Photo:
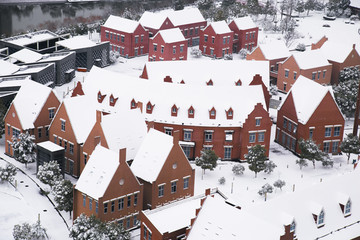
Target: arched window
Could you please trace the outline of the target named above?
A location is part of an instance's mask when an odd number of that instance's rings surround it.
[[[351,214],[351,203],[350,199],[349,199],[346,204],[345,206],[344,215],[346,216]]]
[[[323,210],[322,209],[318,217],[318,221],[317,222],[318,226],[320,226],[324,225],[325,215]]]

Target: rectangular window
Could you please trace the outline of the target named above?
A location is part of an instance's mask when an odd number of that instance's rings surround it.
[[[141,35],[141,42],[143,42],[143,39],[144,35]]]
[[[74,153],[74,145],[71,143],[69,143],[69,153],[72,154]]]
[[[59,138],[59,146],[62,146],[62,138]]]
[[[293,124],[293,133],[296,134],[297,130],[297,125],[295,124]]]
[[[318,71],[318,81],[320,79],[321,71]]]
[[[333,154],[337,154],[338,152],[339,142],[335,141],[337,142],[332,142],[332,152]]]
[[[98,202],[96,201],[95,203],[96,207],[95,211],[96,209],[96,213],[98,213]]]
[[[164,185],[160,185],[159,187],[158,185],[158,197],[163,197],[164,195]]]
[[[138,56],[138,48],[135,48],[134,51],[134,55],[137,56]]]
[[[204,42],[207,42],[208,40],[208,36],[206,35],[204,35]]]
[[[143,230],[144,239],[147,239],[147,229],[144,225],[144,232]]]
[[[188,30],[186,28],[184,31],[184,35],[186,38]]]
[[[188,159],[189,158],[190,158],[191,147],[186,146],[182,146],[182,148],[184,152],[184,153]]]
[[[296,145],[296,140],[294,139],[292,139],[291,146],[291,150],[295,151]]]
[[[60,120],[61,122],[61,130],[64,131],[65,131],[65,120]]]
[[[195,28],[195,35],[198,35],[199,28]]]
[[[225,141],[233,141],[233,132],[225,132]]]
[[[134,206],[136,206],[138,202],[138,195],[136,192],[134,195]]]
[[[104,203],[104,213],[105,215],[108,211],[108,203]]]
[[[330,137],[331,135],[331,127],[326,127],[325,130],[325,137]]]
[[[226,37],[223,37],[223,45],[226,44]]]
[[[86,207],[86,197],[87,196],[83,195],[83,207]]]
[[[259,132],[258,135],[258,142],[264,142],[264,140],[265,132]]]
[[[256,138],[256,133],[249,133],[249,143],[254,143]]]
[[[289,70],[285,70],[285,77],[288,78],[289,74]]]
[[[296,80],[297,73],[295,71],[294,74],[294,80]]]
[[[64,148],[66,154],[67,147],[67,143],[64,139]]]
[[[122,198],[118,200],[118,210],[122,210],[124,207],[124,198]]]
[[[164,46],[161,46],[161,53],[164,53]]]
[[[173,181],[172,183],[171,181],[171,193],[175,193],[177,190],[177,181]]]
[[[117,35],[117,41],[120,41],[120,35]]]
[[[87,160],[87,154],[84,153],[83,156],[84,154],[84,163],[86,166]],[[65,142],[64,141],[64,143],[65,143]]]
[[[312,75],[312,80],[315,80],[316,76],[316,72],[313,72]]]
[[[212,42],[214,45],[215,39],[215,37],[212,37]]]
[[[125,38],[126,37],[122,35],[121,38],[121,42],[124,42]]]
[[[173,54],[176,54],[176,46],[173,46]]]
[[[184,180],[183,187],[184,189],[188,189],[189,187],[189,181],[190,177],[186,177],[182,180]]]
[[[184,46],[182,45],[180,45],[180,53],[184,52],[183,51]]]
[[[284,118],[283,123],[283,128],[286,129],[287,127],[287,119]]]
[[[53,119],[54,118],[54,114],[55,110],[56,109],[53,108],[49,109],[49,119]]]
[[[138,224],[137,215],[134,215],[133,218],[133,226],[136,226]]]
[[[172,136],[172,129],[170,129],[166,128],[165,130],[165,134]]]
[[[192,36],[193,34],[193,28],[190,28],[189,35]]]
[[[229,44],[230,40],[230,36],[228,36],[227,39],[227,44]]]
[[[312,127],[310,130],[309,128],[309,139],[312,139],[313,138],[313,134],[314,130]]]
[[[336,126],[335,128],[334,126],[334,136],[340,136],[340,131],[341,127],[340,126]]]
[[[130,228],[130,217],[126,218],[126,227],[127,229]]]
[[[191,141],[191,131],[184,131],[184,141]]]
[[[260,126],[261,122],[261,118],[256,118],[256,126]]]
[[[207,142],[211,142],[213,138],[213,132],[211,131],[205,131],[205,141]]]
[[[10,129],[11,129],[10,125],[7,125],[7,132],[9,136],[10,134]]]
[[[38,138],[41,138],[42,136],[42,128],[38,128]],[[8,125],[8,127],[9,127],[9,126]]]
[[[130,207],[131,205],[131,195],[127,197],[127,207]]]
[[[49,126],[46,126],[45,129],[45,136],[47,136],[48,138],[49,134]]]
[[[111,212],[114,212],[115,210],[115,201],[112,201],[111,204]]]
[[[214,54],[214,50],[210,48],[210,55],[213,56]]]
[[[323,151],[325,153],[329,153],[330,142],[324,142]]]
[[[323,79],[325,79],[326,75],[326,70],[324,70],[323,73]]]
[[[153,46],[154,48],[155,53],[157,50],[157,45],[155,43]]]
[[[224,150],[224,159],[231,159],[231,154],[232,148],[230,147],[225,147]]]
[[[57,136],[54,136],[54,143],[57,144]]]
[[[286,91],[287,85],[286,83],[283,83],[283,90]]]
[[[248,40],[248,33],[246,33],[245,38],[245,40]]]
[[[152,233],[150,231],[149,234],[148,240],[152,240]]]
[[[138,38],[140,37],[136,36],[135,37],[135,44],[139,43],[138,42]]]
[[[105,38],[108,39],[109,39],[109,32],[105,32]]]
[[[92,200],[93,199],[89,198],[89,209],[92,210]]]
[[[291,131],[292,127],[292,122],[288,121],[288,131],[292,132]]]

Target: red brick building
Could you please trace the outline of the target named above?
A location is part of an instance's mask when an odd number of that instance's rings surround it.
[[[116,16],[110,15],[106,22],[101,27],[101,42],[110,41],[111,50],[114,51],[119,52],[121,56],[128,57],[134,57],[143,55],[148,54],[149,48],[149,35],[148,31],[144,29],[142,25],[136,21],[131,20]]]
[[[343,138],[345,119],[337,105],[330,87],[326,87],[302,76],[300,76],[288,93],[282,104],[279,108],[277,117],[276,134],[275,141],[292,151],[300,154],[300,150],[297,143],[300,139],[311,139],[320,146],[320,150],[326,153],[338,154],[341,151],[339,147]]]
[[[30,80],[24,80],[16,96],[10,106],[4,118],[5,130],[5,153],[13,157],[12,138],[17,136],[21,133],[29,132],[30,134],[35,136],[35,143],[46,141],[49,139],[49,131],[48,133],[49,126],[60,104],[60,102],[52,89],[34,81]]]
[[[327,85],[331,83],[331,78],[332,66],[323,54],[321,50],[315,50],[311,51],[299,52],[294,53],[279,65],[277,84],[278,89],[283,92],[288,92],[291,87],[295,82],[300,75],[308,78],[313,80],[318,83]]]
[[[150,129],[143,142],[132,163],[131,168],[133,172],[144,186],[144,190],[143,209],[154,209],[162,205],[167,204],[178,199],[193,196],[194,192],[195,171],[191,166],[186,157],[179,144],[179,132],[175,133],[173,138],[170,136],[151,128]]]
[[[284,61],[285,60],[291,55],[288,49],[283,41],[276,40],[267,44],[260,44],[250,53],[246,56],[247,61],[248,60],[252,60],[261,61],[267,60],[269,64],[269,68],[270,80],[272,84],[276,85],[277,80],[278,76],[279,63]]]
[[[246,49],[251,52],[258,44],[258,28],[249,16],[238,18],[232,20],[229,24],[229,27],[234,33],[233,45],[232,50],[234,53],[238,53],[241,49]]]
[[[148,61],[158,61],[181,60],[187,60],[187,41],[184,37],[179,28],[171,28],[173,29],[162,30],[158,31],[154,37],[150,39],[149,48],[149,56]]]
[[[85,96],[78,96],[64,99],[57,112],[49,128],[49,140],[65,148],[65,172],[75,177],[80,177],[80,157],[82,154],[82,145],[85,141],[94,125],[96,121],[96,111],[94,106],[91,102],[89,97]]]
[[[330,41],[324,36],[324,37],[320,39],[316,44],[312,44],[312,50],[321,49],[324,55],[327,59],[332,65],[331,84],[336,85],[339,83],[339,77],[340,71],[347,67],[356,67],[354,66],[360,67],[360,56],[358,52],[355,48],[355,44],[337,43]]]
[[[187,7],[182,10],[175,11],[171,10],[166,10],[154,13],[145,11],[139,21],[149,32],[150,37],[154,36],[159,30],[163,30],[171,28],[179,28],[188,42],[188,46],[194,46],[199,45],[199,41],[200,31],[202,28],[206,27],[207,23],[198,9],[193,7]]]
[[[132,172],[126,160],[126,149],[121,149],[118,153],[110,150],[98,145],[93,152],[88,162],[74,188],[74,195],[73,218],[74,220],[82,213],[88,216],[94,215],[102,221],[114,221],[122,225],[127,229],[137,226],[139,223],[139,213],[142,209],[143,187],[139,182]]]
[[[199,49],[202,51],[203,55],[209,56],[215,58],[223,58],[225,54],[232,54],[232,50],[233,38],[234,33],[232,31],[228,26],[225,21],[219,21],[217,22],[212,22],[205,28],[200,32],[200,42]]]

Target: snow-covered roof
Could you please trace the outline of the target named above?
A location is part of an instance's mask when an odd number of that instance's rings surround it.
[[[7,61],[5,61],[1,59],[0,60],[0,76],[3,75],[3,76],[6,75],[10,75],[16,72],[20,69],[20,67]]]
[[[12,103],[15,108],[20,122],[23,129],[34,129],[34,122],[38,116],[38,115],[50,94],[52,89],[44,85],[31,80],[23,80],[25,84],[22,84],[20,89],[17,94]]]
[[[272,223],[263,221],[261,217],[256,217],[246,211],[238,209],[228,204],[222,199],[208,196],[205,200],[195,220],[187,237],[187,240],[206,240],[210,239],[217,240],[236,240],[240,239],[255,240],[261,239],[274,240],[279,240],[284,233],[282,226],[273,225]]]
[[[83,96],[72,97],[64,99],[63,104],[64,105],[69,119],[74,133],[77,141],[77,143],[84,143],[96,121],[96,105],[92,103],[91,98],[85,95]]]
[[[198,62],[195,64],[190,61],[171,61],[149,62],[146,63],[146,68],[149,80],[152,81],[163,82],[166,76],[170,76],[173,83],[180,83],[184,81],[186,86],[187,84],[191,85],[206,86],[206,83],[211,79],[214,85],[208,87],[221,86],[232,86],[237,87],[236,82],[240,79],[243,87],[250,84],[256,74],[260,75],[266,87],[269,88],[269,72],[268,68],[269,64],[268,61],[253,61],[235,60],[231,61],[221,60],[203,60]]]
[[[165,43],[172,43],[177,42],[186,41],[186,40],[183,35],[179,28],[173,28],[171,29],[161,30],[152,38],[154,38],[159,34],[160,34]]]
[[[258,48],[259,47],[260,48],[266,59],[270,60],[282,58],[286,58],[290,56],[291,54],[285,44],[282,40],[275,40],[265,44],[259,44]]]
[[[72,54],[77,54],[73,51],[68,51],[64,52],[56,52],[48,54],[43,54],[41,59],[38,61],[39,63],[44,62],[57,61],[63,59],[68,56]]]
[[[92,47],[96,45],[96,43],[88,39],[88,37],[84,36],[77,36],[64,40],[56,42],[56,44],[64,47],[68,49],[73,50],[85,48]]]
[[[110,15],[106,21],[103,26],[109,28],[120,31],[128,33],[133,33],[139,25],[139,22],[132,20],[124,18],[118,16]]]
[[[229,28],[227,24],[223,19],[222,21],[212,22],[206,27],[206,28],[210,26],[211,26],[216,34],[221,34],[230,33],[232,32],[230,28]]]
[[[60,151],[64,149],[64,148],[50,141],[43,141],[45,142],[37,143],[37,146],[39,146],[48,150],[52,152]]]
[[[101,124],[109,149],[110,149],[116,152],[123,148],[127,148],[126,156],[127,160],[135,159],[134,158],[147,132],[147,126],[144,117],[141,113],[139,109],[131,110],[128,108],[119,111],[115,113],[104,115],[103,114]]]
[[[260,85],[252,86],[233,87],[221,86],[201,86],[182,84],[156,83],[143,79],[101,69],[94,66],[88,74],[83,86],[84,93],[97,101],[99,90],[102,95],[106,95],[102,103],[94,103],[100,110],[108,112],[114,112],[117,108],[122,107],[129,108],[132,100],[143,103],[143,113],[147,121],[152,121],[183,125],[208,126],[236,127],[242,125],[258,103],[262,104],[265,110],[266,105],[262,88]],[[209,111],[214,107],[217,112],[216,119],[209,119]],[[233,119],[227,119],[225,112],[231,107],[233,111]],[[109,100],[111,93],[117,99],[115,106],[110,106]],[[177,116],[171,116],[171,109],[175,103],[178,109]],[[146,113],[146,107],[149,101],[154,107],[152,113]],[[194,118],[188,118],[188,109],[192,106],[195,112]],[[162,94],[158,94],[160,90]]]
[[[232,21],[234,21],[236,25],[239,30],[244,30],[248,29],[255,28],[257,27],[253,21],[249,16],[244,16],[246,17],[237,18]]]
[[[280,109],[292,92],[292,97],[294,102],[296,114],[299,122],[303,124],[306,124],[323,99],[328,92],[333,96],[332,87],[328,86],[324,86],[315,82],[315,81],[309,79],[301,75],[295,82],[288,93],[286,97],[278,109]]]
[[[24,49],[18,51],[10,55],[9,56],[9,57],[17,60],[24,63],[28,63],[35,62],[41,59],[43,55],[36,52],[32,51],[28,49],[24,48]]]
[[[21,46],[25,46],[34,43],[49,40],[53,39],[58,37],[58,35],[47,30],[41,30],[41,31],[29,33],[21,35],[11,37],[1,40],[4,41]]]
[[[340,63],[343,63],[349,55],[353,48],[354,47],[350,44],[344,43],[337,43],[333,41],[328,40],[323,44],[321,48],[322,52],[327,59],[333,61]]]
[[[164,22],[166,18],[166,16],[158,13],[148,12],[150,11],[145,11],[139,20],[139,22],[142,26],[154,29],[160,29],[161,26]]]
[[[119,166],[119,153],[108,149],[101,146],[97,145],[91,155],[76,184],[75,189],[97,200],[103,196],[107,188]]]
[[[351,0],[350,3],[350,7],[354,7],[355,8],[360,9],[360,0]]]
[[[360,169],[355,169],[354,171],[343,175],[333,177],[325,181],[308,187],[308,188],[285,194],[279,197],[271,199],[267,202],[250,205],[241,208],[252,213],[262,219],[280,227],[286,225],[281,218],[281,212],[293,216],[296,226],[295,234],[296,233],[297,239],[316,239],[321,237],[321,239],[351,239],[360,236],[360,229],[358,221],[360,217],[360,192],[357,187],[350,183],[356,182],[360,181]],[[345,217],[340,205],[343,204],[339,198],[339,194],[349,196],[344,198],[351,199],[352,203],[350,216]],[[312,214],[318,215],[322,209],[324,212],[324,226],[318,228]]]
[[[131,170],[133,171],[134,175],[146,181],[151,183],[156,180],[173,146],[173,137],[162,132],[158,131],[154,129],[150,129],[146,135],[133,161],[131,165]]]
[[[292,54],[295,60],[301,69],[309,69],[316,68],[318,67],[331,65],[326,58],[320,48],[316,50],[300,52],[295,52]]]

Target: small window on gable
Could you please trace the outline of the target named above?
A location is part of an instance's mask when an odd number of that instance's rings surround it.
[[[180,84],[185,84],[185,81],[183,80],[181,80]]]
[[[227,118],[228,119],[233,119],[233,112],[232,108],[228,108],[230,109],[227,111],[226,110]]]
[[[350,199],[349,199],[346,204],[345,207],[344,212],[344,216],[348,216],[351,215],[351,203]]]
[[[241,86],[242,84],[242,83],[240,79],[235,83],[236,85],[237,86]]]
[[[191,106],[188,110],[188,118],[194,118],[195,112],[194,108]]]
[[[106,95],[102,95],[100,91],[98,93],[98,102],[101,103],[102,103],[102,102],[104,99]]]
[[[210,79],[206,84],[209,86],[213,86],[213,81]]]
[[[174,104],[171,109],[171,116],[177,116],[178,110],[177,106]]]
[[[131,109],[135,109],[136,107],[136,101],[133,99],[132,98],[131,105]]]
[[[209,111],[209,118],[212,119],[216,119],[216,111],[214,107]]]
[[[164,82],[172,83],[172,78],[169,76],[167,76],[164,78]]]
[[[294,219],[290,225],[290,232],[294,232],[294,236],[295,234],[296,228],[296,224]]]
[[[152,105],[150,101],[147,103],[146,110],[146,112],[151,114],[153,110],[154,105]]]
[[[109,102],[110,106],[114,106],[115,105],[118,98],[115,98],[111,93],[110,98],[110,104]]]
[[[315,215],[314,218],[318,228],[324,226],[325,224],[325,214],[323,209],[322,209],[319,214],[320,215]]]

